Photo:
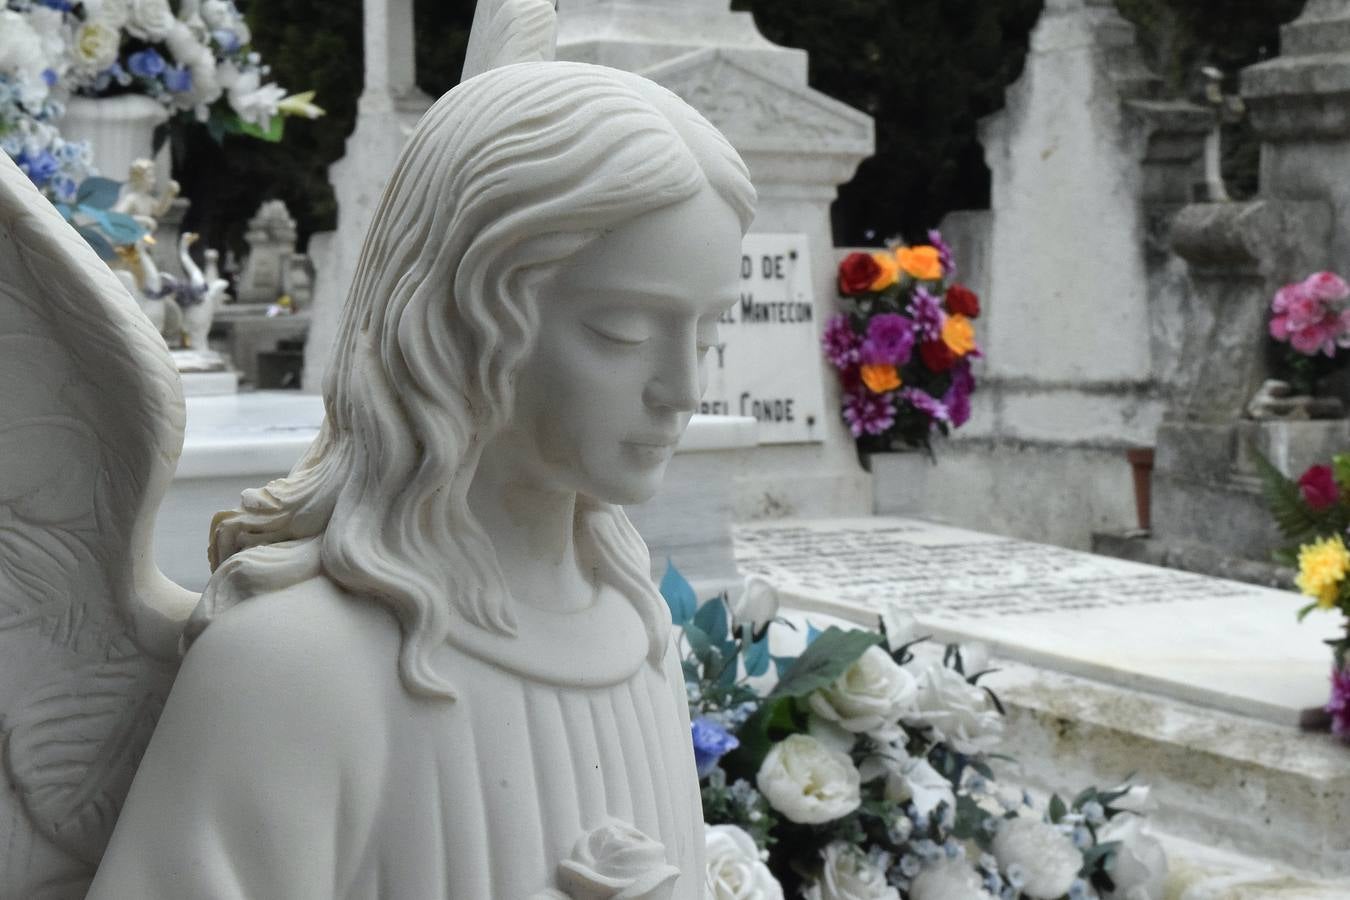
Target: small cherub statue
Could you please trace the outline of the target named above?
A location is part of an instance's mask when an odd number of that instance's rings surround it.
[[[152,236],[158,227],[158,219],[166,213],[181,190],[177,181],[170,179],[164,189],[156,194],[157,171],[154,161],[149,159],[138,159],[133,162],[128,173],[128,177],[111,211],[129,215]]]
[[[257,897],[422,900],[703,900],[703,825],[682,674],[668,611],[650,578],[648,552],[622,507],[652,497],[702,391],[719,316],[736,300],[741,239],[753,216],[754,192],[738,154],[703,117],[670,92],[638,76],[594,65],[550,61],[556,15],[549,0],[483,0],[475,20],[464,81],[435,104],[411,134],[373,220],[341,320],[320,435],[288,477],[244,494],[240,508],[217,515],[210,527],[211,580],[200,600],[166,581],[150,561],[149,534],[181,440],[182,400],[169,356],[116,281],[11,164],[1,160],[0,319],[29,337],[0,358],[0,373],[24,374],[0,415],[0,597],[25,614],[0,633],[0,702],[12,803],[28,855],[0,876],[0,896],[34,896],[94,877],[89,898]],[[155,733],[120,804],[150,727]]]

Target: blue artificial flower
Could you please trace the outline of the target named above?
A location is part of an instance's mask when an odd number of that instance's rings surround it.
[[[166,70],[166,63],[163,57],[153,49],[146,49],[132,54],[128,59],[128,65],[132,74],[144,78],[156,78]]]
[[[1080,878],[1074,880],[1071,885],[1068,894],[1069,900],[1089,900],[1093,895],[1090,893],[1087,882]]]
[[[59,165],[55,157],[48,150],[44,150],[35,155],[25,152],[20,154],[15,161],[21,170],[25,172],[37,187],[44,188],[58,170]]]
[[[1009,885],[1014,889],[1020,891],[1025,883],[1025,873],[1023,868],[1020,863],[1012,863],[1007,867],[1006,874],[1006,879]]]
[[[72,12],[74,8],[74,4],[68,0],[39,0],[39,3],[44,6],[64,13]]]
[[[78,186],[74,179],[67,176],[58,176],[52,180],[51,185],[54,194],[57,201],[64,203],[70,203],[74,202],[78,190]]]
[[[58,75],[55,70],[48,68],[42,69],[41,76],[43,81],[49,89],[57,84],[58,79]]]
[[[241,43],[238,36],[235,32],[224,29],[218,29],[211,32],[211,37],[224,53],[229,54],[237,52],[241,48]]]
[[[700,778],[706,777],[716,766],[721,757],[740,746],[738,739],[717,722],[705,717],[698,717],[691,722],[691,730],[697,770]]]
[[[164,85],[171,91],[177,93],[186,93],[192,91],[193,81],[191,72],[185,67],[168,67],[163,74]]]

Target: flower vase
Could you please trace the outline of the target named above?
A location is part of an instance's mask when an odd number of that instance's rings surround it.
[[[158,179],[168,179],[170,166],[167,141],[158,158],[154,156],[153,140],[155,128],[168,120],[169,114],[160,103],[144,95],[127,94],[108,98],[71,97],[66,106],[66,111],[59,124],[62,135],[68,141],[89,141],[97,174],[119,181],[126,181],[132,163],[138,159],[156,158]]]

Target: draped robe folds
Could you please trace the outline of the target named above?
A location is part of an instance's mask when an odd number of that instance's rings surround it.
[[[565,614],[518,606],[519,634],[509,638],[466,627],[433,660],[457,694],[453,701],[412,696],[398,678],[399,628],[388,612],[319,578],[230,608],[208,627],[190,650],[131,790],[89,896],[93,900],[188,900],[192,898],[403,900],[527,900],[558,885],[558,869],[587,834],[617,819],[663,846],[664,862],[680,870],[672,898],[701,899],[704,881],[702,815],[679,658],[672,643],[659,666],[649,661],[648,639],[632,603],[606,588],[589,609]]]

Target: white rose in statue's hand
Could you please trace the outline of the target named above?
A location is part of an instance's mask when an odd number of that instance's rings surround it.
[[[761,858],[759,850],[752,837],[742,829],[733,825],[705,825],[707,880],[707,900],[783,900],[782,888]]]
[[[1099,830],[1099,841],[1103,843],[1113,841],[1121,842],[1108,871],[1115,885],[1115,890],[1102,894],[1106,900],[1162,900],[1168,871],[1168,863],[1165,851],[1158,840],[1141,832],[1142,820],[1135,815],[1118,815]]]
[[[914,711],[917,688],[914,676],[895,663],[889,654],[878,646],[871,646],[830,685],[811,694],[807,701],[811,712],[852,732],[877,734],[896,723],[902,715]]]
[[[627,823],[610,820],[578,839],[570,857],[559,864],[557,878],[561,890],[550,889],[534,896],[531,900],[648,900],[670,900],[680,871],[668,863],[663,845]]]
[[[969,755],[990,751],[997,745],[1002,734],[1004,723],[985,690],[968,682],[963,675],[936,661],[922,671],[917,678],[917,711],[902,717],[907,724],[932,727],[936,740],[948,743],[958,752]]]
[[[944,857],[923,869],[911,882],[909,893],[910,900],[992,900],[993,896],[984,887],[969,862],[962,858],[951,859]]]
[[[774,745],[767,755],[757,774],[757,786],[773,808],[792,821],[803,824],[820,824],[840,818],[854,811],[861,803],[859,773],[847,754],[831,750],[809,735],[795,734]]]
[[[872,861],[851,843],[836,841],[826,846],[823,852],[823,866],[818,879],[803,891],[804,900],[901,900],[898,890],[886,881],[886,859]]]
[[[144,41],[153,42],[163,41],[169,34],[176,20],[167,0],[130,0],[125,27],[129,34]]]
[[[1055,900],[1068,892],[1083,864],[1083,857],[1071,838],[1052,825],[1028,818],[1015,818],[1005,821],[993,841],[993,851],[1001,869],[1005,871],[1012,865],[1019,865],[1024,872],[1025,880],[1021,890],[1024,896],[1038,900]]]

